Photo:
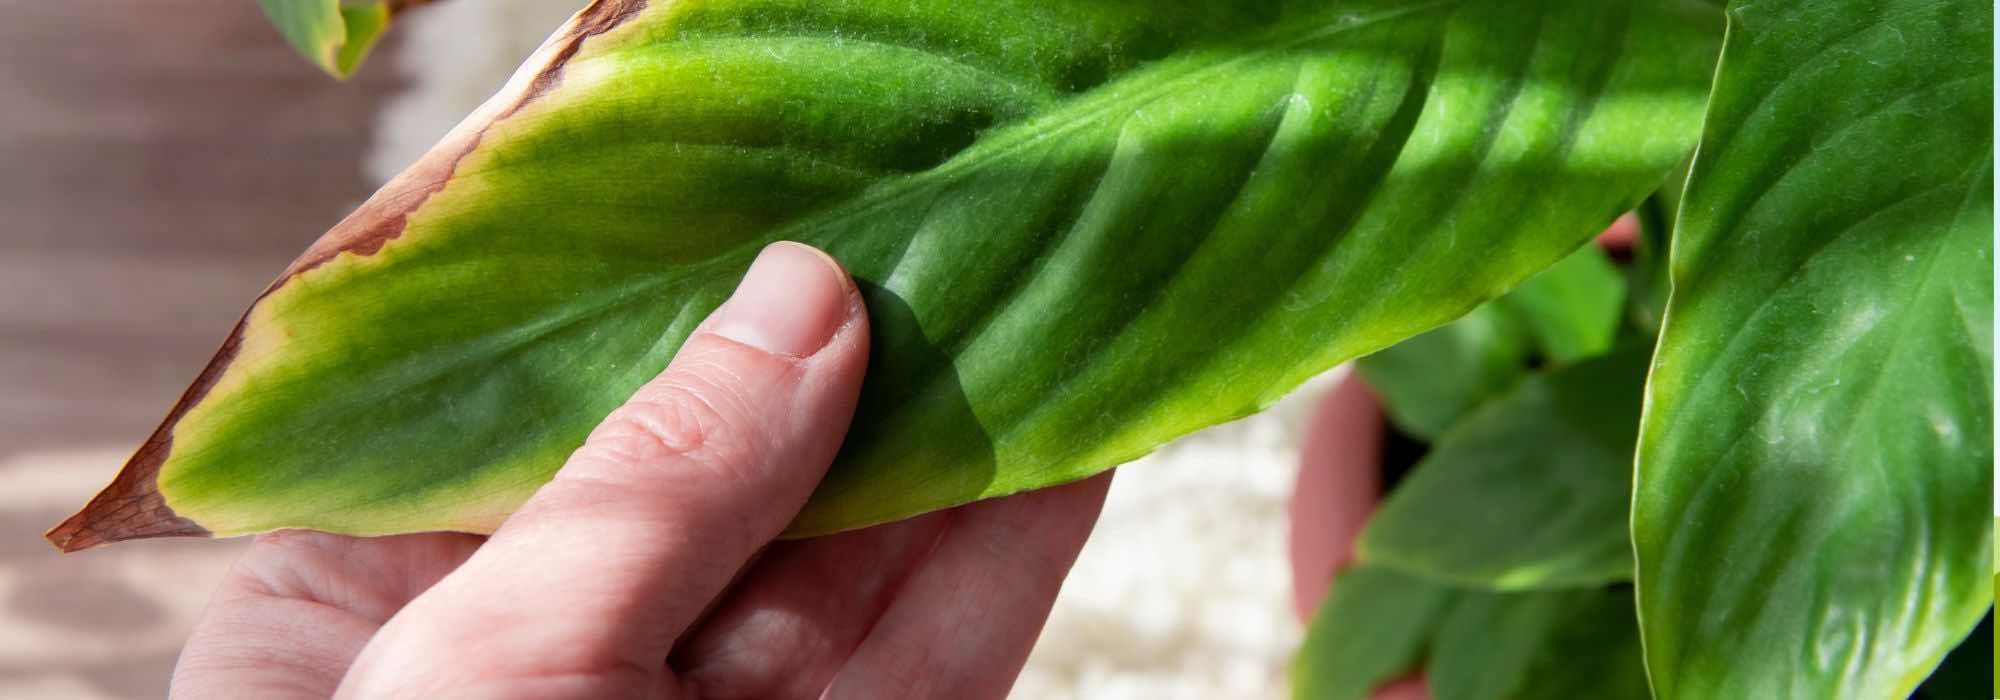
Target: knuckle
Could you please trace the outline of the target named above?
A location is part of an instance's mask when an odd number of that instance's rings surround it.
[[[702,467],[736,477],[743,468],[756,464],[765,451],[760,429],[741,390],[728,381],[715,381],[708,373],[674,370],[639,391],[627,403],[612,412],[579,450],[588,457],[635,469],[670,464]]]

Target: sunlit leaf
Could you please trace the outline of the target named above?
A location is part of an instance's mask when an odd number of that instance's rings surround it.
[[[1983,615],[1990,602],[1992,478],[1992,4],[1983,0],[1831,0],[1735,4],[1697,159],[1674,233],[1671,268],[1673,289],[1650,385],[1640,444],[1633,527],[1648,665],[1658,698],[1896,698],[1906,696]]]
[[[1566,587],[1631,579],[1632,561],[1627,529],[1631,465],[1648,354],[1645,347],[1635,347],[1528,378],[1447,432],[1371,518],[1357,545],[1362,561],[1465,585],[1499,589]]]
[[[1555,262],[1649,193],[1693,145],[1721,18],[1706,9],[1594,0],[1306,3],[770,1],[599,2],[561,29],[498,96],[297,260],[252,307],[219,355],[110,488],[50,538],[69,549],[138,535],[246,533],[291,526],[360,534],[491,528],[549,477],[597,421],[664,365],[696,323],[722,300],[761,245],[787,238],[826,248],[860,280],[875,336],[859,410],[837,463],[789,532],[823,533],[1084,478],[1197,428],[1251,413],[1327,367],[1445,323]]]

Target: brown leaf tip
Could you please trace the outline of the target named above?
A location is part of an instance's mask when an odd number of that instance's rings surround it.
[[[210,532],[193,521],[180,516],[167,505],[157,486],[157,473],[167,451],[166,441],[156,438],[145,445],[131,458],[113,481],[101,491],[82,509],[46,533],[46,539],[65,554],[123,540],[176,536],[209,536]]]

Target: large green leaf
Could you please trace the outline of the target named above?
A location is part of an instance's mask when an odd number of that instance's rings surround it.
[[[1633,522],[1641,613],[1652,684],[1660,698],[1890,698],[1905,696],[1979,619],[1988,605],[1992,476],[1992,5],[1984,0],[1832,0],[1736,4],[1671,252],[1672,290],[1642,426]]]
[[[1436,697],[1452,700],[1644,700],[1648,697],[1631,594],[1628,589],[1579,588],[1513,593],[1473,590],[1365,564],[1340,574],[1332,585],[1330,595],[1315,614],[1293,666],[1293,696],[1302,700],[1359,700],[1386,681],[1421,670]]]
[[[336,78],[345,78],[355,70],[387,29],[393,16],[406,7],[426,0],[259,0],[266,16],[298,52]]]
[[[861,281],[875,334],[868,378],[843,453],[790,532],[818,534],[1082,478],[1138,456],[1176,435],[1255,411],[1324,368],[1444,323],[1554,262],[1641,199],[1692,146],[1721,18],[1707,9],[1595,0],[1303,3],[1093,1],[980,3],[759,0],[642,3],[599,0],[559,32],[493,101],[310,249],[258,300],[212,365],[110,488],[51,538],[70,549],[124,537],[301,527],[352,533],[489,529],[547,478],[598,420],[659,369],[767,242],[789,238],[828,249]]]
[[[1633,572],[1627,527],[1632,458],[1648,355],[1645,347],[1635,347],[1529,378],[1445,434],[1370,520],[1358,543],[1358,556],[1365,562],[1464,585],[1507,590],[1572,586],[1628,580]]]

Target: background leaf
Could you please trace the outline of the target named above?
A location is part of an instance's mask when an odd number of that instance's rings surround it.
[[[337,78],[345,78],[354,71],[386,30],[393,14],[413,2],[409,0],[258,0],[269,20],[304,57]]]
[[[766,243],[787,238],[826,248],[860,280],[876,336],[858,413],[837,462],[790,532],[809,536],[1087,477],[1197,428],[1254,412],[1318,371],[1449,321],[1564,256],[1649,192],[1692,145],[1719,18],[1697,7],[1589,0],[1303,4],[1100,2],[882,3],[773,0],[632,4],[603,0],[568,24],[493,101],[307,252],[258,302],[187,398],[103,495],[50,538],[72,548],[123,537],[301,527],[350,533],[489,529],[543,482],[600,418],[658,370]]]
[[[1564,363],[1605,352],[1616,334],[1624,291],[1622,278],[1603,252],[1587,244],[1497,300],[1480,306],[1462,318],[1359,359],[1355,366],[1371,389],[1378,394],[1390,419],[1403,431],[1417,437],[1434,438],[1488,400],[1508,390],[1529,371],[1530,358],[1539,357]]]
[[[1557,700],[1591,698],[1597,700],[1650,700],[1651,696],[1646,676],[1632,591],[1622,586],[1591,592],[1572,592],[1566,602],[1566,617],[1547,637],[1538,654],[1506,697],[1518,700]]]
[[[1643,700],[1648,697],[1629,588],[1578,588],[1512,593],[1473,590],[1373,566],[1361,564],[1339,575],[1310,625],[1293,668],[1293,696],[1305,700],[1364,699],[1376,686],[1422,669],[1434,696],[1451,700],[1571,700],[1582,697],[1610,700]]]
[[[1581,588],[1514,593],[1465,591],[1457,599],[1437,635],[1425,675],[1435,697],[1453,700],[1567,700],[1583,697],[1605,700],[1647,700],[1643,663],[1637,651],[1637,630],[1630,590]],[[1579,685],[1590,689],[1580,695],[1570,692]]]
[[[1625,272],[1628,308],[1627,316],[1638,329],[1647,335],[1657,337],[1669,295],[1670,275],[1668,269],[1671,238],[1691,160],[1682,165],[1637,211],[1640,227],[1632,249],[1632,256]]]
[[[1530,377],[1446,433],[1372,516],[1357,545],[1362,561],[1463,585],[1506,590],[1572,586],[1630,580],[1633,566],[1627,528],[1631,465],[1648,354],[1642,346]]]
[[[1428,652],[1431,642],[1459,594],[1451,587],[1393,571],[1363,565],[1342,572],[1332,583],[1329,595],[1316,612],[1292,668],[1293,697],[1303,700],[1362,700],[1378,685],[1415,671]]]
[[[1508,391],[1528,370],[1527,363],[1534,349],[1528,330],[1516,312],[1493,302],[1479,306],[1462,318],[1357,360],[1354,366],[1366,383],[1378,396],[1390,420],[1402,431],[1421,438],[1435,438],[1492,397]]]
[[[1703,135],[1672,243],[1673,291],[1652,375],[1642,433],[1633,525],[1643,626],[1653,686],[1659,698],[1903,697],[1978,620],[1990,602],[1992,454],[1992,5],[1982,0],[1842,0],[1812,3],[1736,3]]]
[[[1553,364],[1566,364],[1604,353],[1612,347],[1618,328],[1625,296],[1624,278],[1605,253],[1594,245],[1585,245],[1548,269],[1534,276],[1500,299],[1498,303],[1514,309],[1531,330],[1545,358]]]

